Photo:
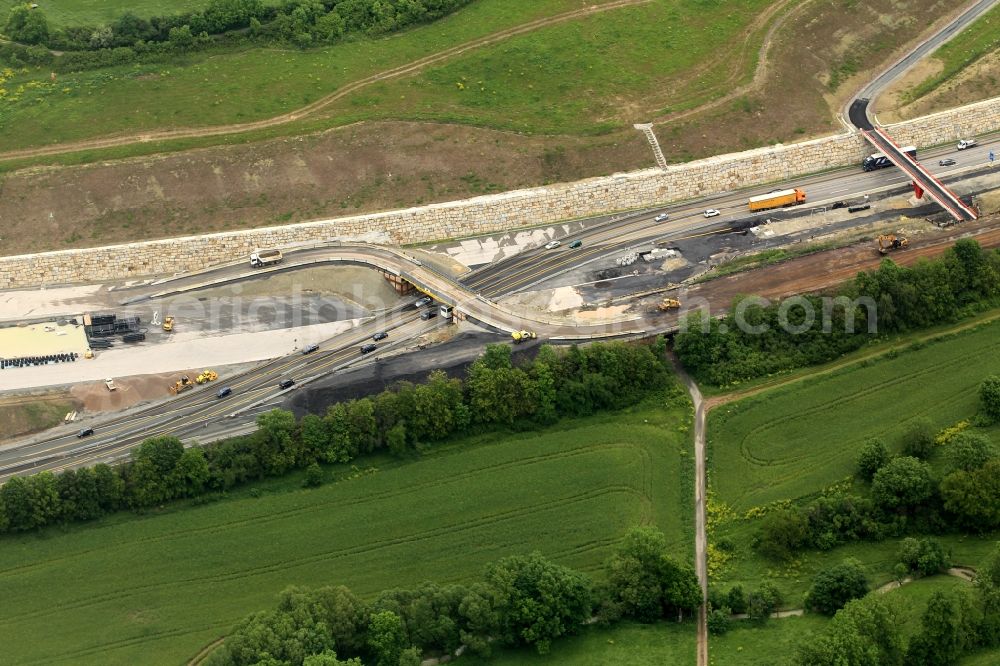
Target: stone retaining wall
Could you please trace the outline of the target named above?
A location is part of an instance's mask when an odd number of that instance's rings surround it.
[[[858,133],[847,133],[789,145],[781,145],[713,157],[670,167],[665,171],[651,169],[402,210],[271,227],[76,250],[69,250],[0,258],[0,289],[83,282],[94,282],[203,269],[206,256],[223,263],[246,257],[253,249],[340,240],[361,240],[402,244],[476,235],[663,204],[768,183],[787,183],[795,177],[830,168],[858,163],[872,149]],[[987,101],[890,126],[887,130],[902,144],[931,145],[1000,129],[1000,97]]]

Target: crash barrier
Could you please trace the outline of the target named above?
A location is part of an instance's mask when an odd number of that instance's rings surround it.
[[[76,352],[69,353],[51,354],[50,355],[0,359],[0,369],[39,366],[59,363],[76,361],[79,356]]]

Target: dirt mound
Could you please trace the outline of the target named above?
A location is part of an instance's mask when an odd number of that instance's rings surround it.
[[[183,375],[187,375],[193,380],[204,368],[178,372],[142,375],[137,375],[113,380],[118,389],[111,392],[103,382],[87,382],[74,385],[68,393],[81,405],[82,410],[90,412],[105,412],[118,411],[146,401],[160,399],[170,396],[169,387]]]

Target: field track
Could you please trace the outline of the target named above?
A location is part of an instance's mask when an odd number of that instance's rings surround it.
[[[419,72],[428,67],[459,55],[504,41],[513,37],[564,22],[604,12],[647,3],[652,0],[614,0],[605,4],[586,7],[533,21],[488,35],[350,83],[336,91],[300,108],[290,112],[262,120],[201,128],[180,128],[115,136],[4,152],[0,154],[0,161],[28,158],[118,147],[138,143],[232,135],[271,128],[304,119],[335,102],[372,84]]]

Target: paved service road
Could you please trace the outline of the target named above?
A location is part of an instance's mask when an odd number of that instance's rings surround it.
[[[951,39],[971,23],[997,4],[1000,0],[978,0],[970,5],[967,10],[882,73],[863,88],[847,106],[844,115],[848,117],[853,125],[861,129],[872,129],[868,112],[879,94],[893,81],[901,76],[923,58]],[[859,109],[864,109],[864,116],[858,115]]]

